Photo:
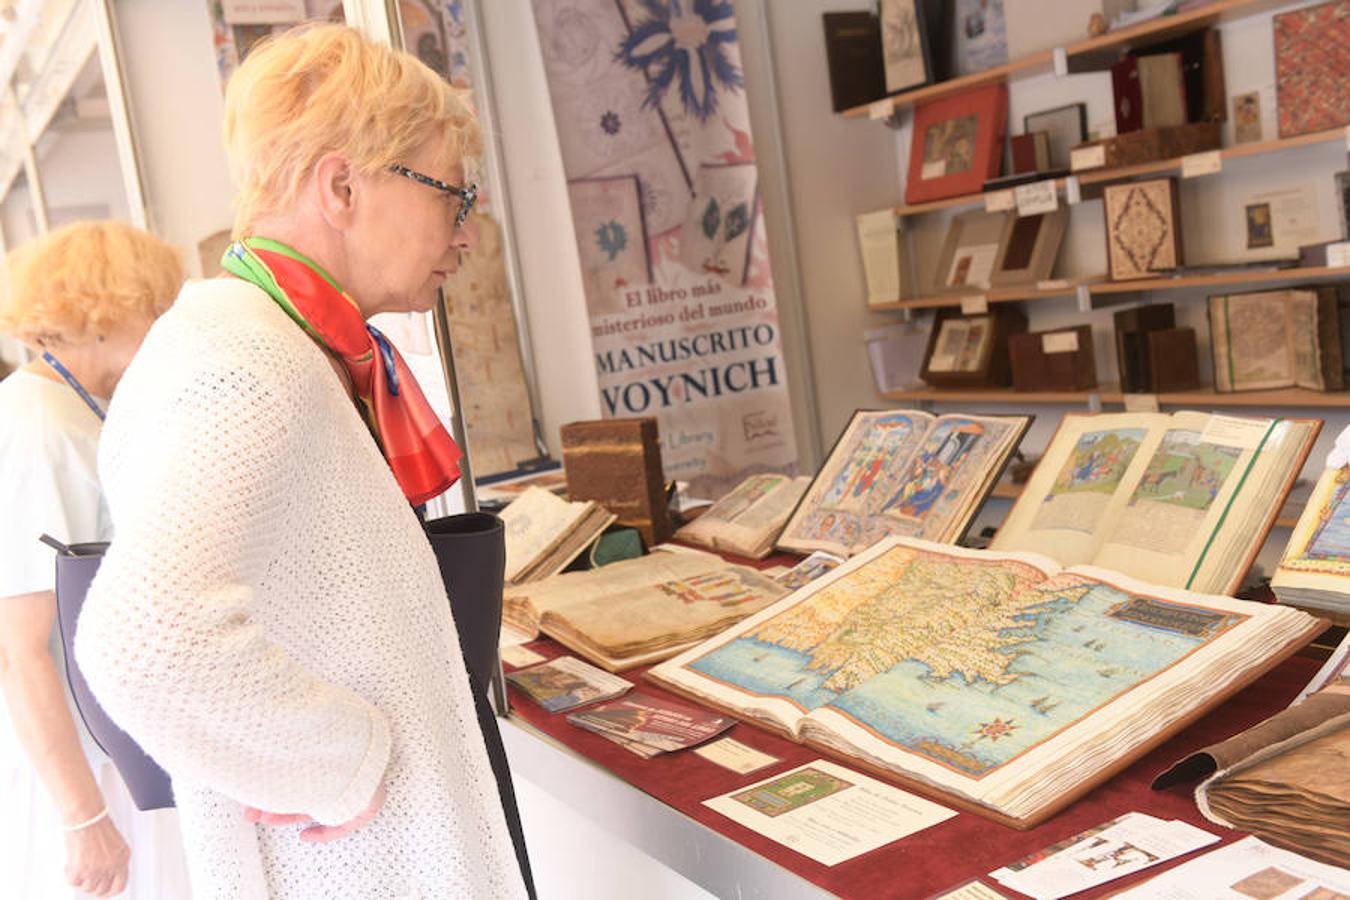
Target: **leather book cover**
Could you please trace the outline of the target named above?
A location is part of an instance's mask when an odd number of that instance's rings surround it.
[[[1126,56],[1111,67],[1112,88],[1117,135],[1135,131],[1143,127],[1143,97],[1138,68],[1138,57]]]
[[[1147,391],[1155,393],[1175,392],[1197,390],[1200,385],[1197,344],[1195,329],[1184,327],[1148,331],[1141,335],[1145,340],[1149,362]]]
[[[870,103],[887,95],[879,17],[867,12],[823,13],[824,36],[833,112],[837,112]]]
[[[1320,367],[1325,391],[1339,391],[1344,389],[1343,350],[1340,317],[1341,306],[1340,295],[1343,288],[1333,285],[1317,287],[1317,336]]]
[[[1073,391],[1090,389],[1097,385],[1095,359],[1091,329],[1089,325],[1080,325],[1072,328],[1041,332],[1010,335],[1008,340],[1013,390],[1020,391]]]
[[[1126,393],[1145,393],[1154,390],[1150,375],[1150,345],[1147,339],[1147,333],[1175,327],[1175,311],[1172,303],[1146,305],[1114,313],[1115,341],[1121,390]]]
[[[1041,172],[1049,168],[1049,135],[1045,132],[1032,132],[1019,135],[1014,135],[1011,139],[1011,153],[1013,172],[1016,174]]]
[[[595,420],[567,423],[560,430],[563,462],[569,498],[573,501],[595,501],[617,516],[618,523],[638,529],[649,547],[668,539],[673,531],[665,490],[657,421],[651,417]]]

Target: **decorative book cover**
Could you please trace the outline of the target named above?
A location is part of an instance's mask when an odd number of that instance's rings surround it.
[[[738,285],[744,283],[750,262],[752,234],[758,200],[757,183],[757,166],[753,163],[701,166],[695,179],[695,196],[680,234],[680,260],[688,269],[701,274],[712,274]]]
[[[1181,266],[1182,252],[1176,179],[1166,178],[1105,187],[1103,194],[1111,280],[1147,278],[1158,271]]]
[[[1299,387],[1311,390],[1338,390],[1343,386],[1338,299],[1335,287],[1242,293],[1209,297],[1208,304],[1216,390],[1221,392]]]
[[[628,288],[648,284],[652,281],[646,231],[637,176],[617,176],[609,178],[592,178],[573,180],[568,186],[586,294],[592,315],[622,313],[625,309],[623,295]]]
[[[976,551],[892,537],[741,624],[652,670],[648,677],[671,689],[1015,828],[1031,827],[1084,794],[1301,646],[1325,624],[1298,610],[1159,587],[1095,567],[1061,568],[1044,556]]]
[[[1024,416],[936,416],[913,410],[867,411],[856,411],[782,532],[778,545],[785,550],[804,553],[821,550],[845,556],[857,553],[886,535],[899,534],[946,542],[959,541],[1032,420]]]
[[[1350,0],[1335,1],[1276,15],[1273,20],[1276,67],[1277,105],[1280,137],[1285,138],[1339,127],[1350,123],[1350,92],[1346,86],[1347,49],[1350,45]]]

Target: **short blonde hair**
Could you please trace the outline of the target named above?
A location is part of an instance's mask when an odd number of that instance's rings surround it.
[[[283,210],[295,202],[302,183],[325,154],[339,152],[347,156],[357,171],[366,175],[405,161],[429,140],[444,137],[442,162],[470,162],[480,155],[483,137],[467,93],[453,87],[413,55],[374,43],[346,25],[302,25],[267,39],[252,49],[228,83],[225,96],[224,140],[238,190],[234,236],[246,236],[260,217]]]
[[[170,307],[186,275],[177,251],[144,231],[118,221],[72,222],[11,251],[4,259],[3,291],[0,295],[0,330],[34,346],[54,342],[83,344],[124,324],[153,319]]]

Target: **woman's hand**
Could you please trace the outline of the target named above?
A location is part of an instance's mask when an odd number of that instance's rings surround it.
[[[72,886],[94,896],[114,896],[122,892],[127,885],[130,850],[111,820],[105,817],[101,821],[80,830],[66,833],[66,878]]]
[[[382,780],[367,808],[351,820],[340,825],[330,826],[314,824],[300,832],[300,840],[304,842],[317,843],[332,841],[360,828],[372,820],[383,806],[386,798],[386,787]],[[313,822],[313,817],[305,814],[273,813],[264,811],[248,806],[245,810],[245,818],[251,823],[269,825],[286,825]]]

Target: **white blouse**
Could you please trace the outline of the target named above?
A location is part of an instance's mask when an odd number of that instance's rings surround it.
[[[172,309],[157,322],[120,384],[107,418],[99,467],[118,531],[81,618],[76,653],[104,707],[173,775],[196,897],[213,898],[473,898],[524,896],[524,888],[480,732],[449,606],[434,555],[374,441],[318,346],[260,289],[234,279],[189,282]],[[301,843],[298,827],[248,825],[243,808],[306,813],[327,824],[345,823],[365,808],[383,778],[388,801],[371,824],[328,844]]]

